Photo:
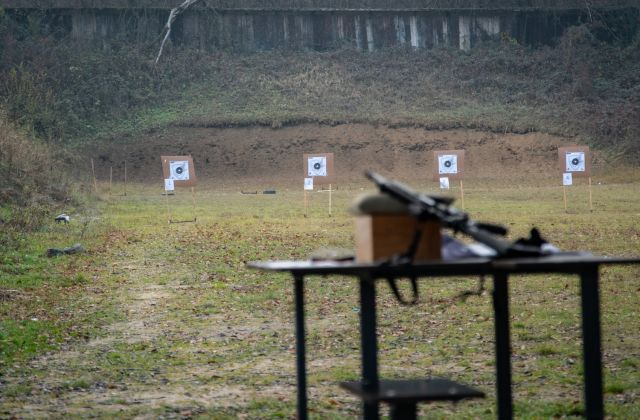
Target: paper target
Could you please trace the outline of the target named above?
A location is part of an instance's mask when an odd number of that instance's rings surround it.
[[[178,155],[168,156],[161,156],[163,178],[173,180],[174,188],[193,187],[196,185],[197,181],[196,173],[193,158],[189,155]]]
[[[564,173],[563,176],[563,186],[569,186],[573,184],[572,179],[572,173]]]
[[[566,172],[585,172],[585,152],[573,152],[565,154]]]
[[[327,153],[315,152],[313,153],[303,153],[303,173],[304,178],[314,178],[313,182],[315,187],[322,185],[330,185],[336,181],[334,166],[334,153]]]
[[[304,190],[311,190],[311,192],[314,188],[313,183],[313,178],[305,178],[304,181]]]
[[[454,174],[458,173],[457,155],[438,155],[438,172],[441,174]]]
[[[174,180],[169,178],[164,180],[164,187],[165,191],[175,191]]]
[[[178,180],[182,181],[189,180],[189,166],[188,161],[170,161],[169,164],[170,175],[170,179],[174,180]]]
[[[434,164],[433,167],[433,179],[435,182],[439,182],[441,178],[445,177],[449,179],[449,182],[463,179],[465,172],[465,151],[460,149],[461,150],[437,150],[433,151]]]
[[[308,157],[308,177],[327,177],[327,160],[325,156],[319,156],[317,157]]]
[[[449,177],[440,177],[439,182],[440,180],[440,189],[450,189]]]
[[[576,146],[558,147],[559,168],[561,174],[568,173],[573,173],[573,178],[578,177],[591,177],[591,154],[588,146],[583,146],[576,145]]]

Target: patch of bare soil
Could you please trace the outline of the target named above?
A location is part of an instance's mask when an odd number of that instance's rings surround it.
[[[290,324],[281,320],[265,320],[248,317],[236,318],[230,314],[202,314],[203,296],[212,288],[208,277],[195,281],[189,267],[164,265],[161,258],[152,265],[157,268],[143,270],[135,269],[144,265],[145,244],[130,244],[127,249],[139,257],[133,259],[113,248],[108,270],[117,268],[121,286],[111,292],[124,319],[107,326],[100,337],[84,342],[79,342],[28,362],[28,366],[16,366],[3,378],[13,391],[5,396],[0,391],[0,418],[74,418],[123,416],[129,418],[154,418],[165,415],[169,418],[189,418],[201,412],[204,406],[212,410],[241,410],[251,400],[263,396],[289,398],[293,391],[293,353],[286,351],[281,356],[282,360],[274,361],[273,355],[264,353],[254,355],[251,363],[229,361],[214,349],[243,342],[249,342],[264,334],[291,334]],[[279,383],[259,386],[248,384],[246,380],[235,381],[228,379],[245,375],[258,378],[264,375],[280,378]],[[26,390],[20,394],[15,394],[17,389]],[[163,252],[172,252],[169,246]]]
[[[263,184],[299,183],[303,175],[303,153],[334,152],[337,183],[362,182],[364,170],[374,170],[402,179],[431,179],[435,169],[433,150],[462,149],[466,151],[465,164],[466,178],[479,180],[547,178],[551,174],[557,174],[557,147],[577,144],[574,139],[538,133],[519,134],[486,132],[462,129],[435,131],[417,127],[394,127],[354,124],[331,126],[314,123],[275,129],[266,127],[212,128],[174,127],[136,139],[125,146],[118,144],[105,145],[99,150],[91,150],[90,155],[95,158],[99,178],[108,180],[110,167],[121,169],[126,159],[129,179],[134,182],[157,183],[162,179],[160,156],[189,154],[193,156],[199,183],[222,185],[236,181]]]

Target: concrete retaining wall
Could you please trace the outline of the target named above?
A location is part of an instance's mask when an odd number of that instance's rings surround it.
[[[188,10],[176,20],[172,37],[174,43],[195,46],[203,49],[268,50],[277,48],[326,50],[347,44],[364,51],[373,51],[388,47],[427,48],[446,46],[468,50],[480,40],[494,36],[507,36],[526,44],[549,44],[569,26],[589,21],[595,13],[629,21],[637,30],[640,6],[628,7],[629,1],[589,1],[593,6],[586,9],[584,1],[553,1],[539,0],[517,1],[459,0],[447,1],[391,0],[245,0],[229,1],[206,1],[199,7]],[[8,13],[17,17],[34,12],[55,17],[54,22],[68,22],[64,29],[76,40],[103,44],[111,40],[148,41],[158,37],[168,16],[168,9],[182,1],[60,0],[0,0]],[[600,9],[592,8],[606,2],[608,7]]]
[[[228,10],[313,11],[374,11],[435,11],[475,10],[494,11],[529,11],[578,10],[587,8],[598,9],[606,9],[638,7],[638,0],[477,0],[206,0],[193,7],[204,9]],[[128,10],[141,9],[157,9],[168,10],[180,4],[184,0],[0,0],[0,6],[9,9],[39,9],[43,10],[62,9],[124,9]]]

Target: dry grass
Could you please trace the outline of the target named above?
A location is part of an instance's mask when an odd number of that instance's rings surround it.
[[[64,168],[56,157],[58,153],[55,149],[32,138],[23,130],[10,123],[4,113],[0,111],[0,170],[5,175],[0,180],[0,202],[6,204],[15,203],[26,205],[33,197],[42,199],[47,196],[60,199],[64,197],[65,181]]]
[[[21,360],[5,367],[0,412],[4,416],[126,416],[230,418],[240,416],[268,418],[293,416],[295,408],[291,280],[287,276],[248,270],[244,264],[252,260],[304,258],[320,246],[352,247],[352,220],[346,209],[356,192],[345,189],[334,193],[334,217],[327,217],[327,194],[312,193],[309,218],[302,217],[302,191],[280,192],[274,196],[247,196],[206,186],[199,187],[196,207],[197,223],[167,224],[166,199],[152,187],[132,186],[127,197],[104,197],[99,233],[89,255],[57,262],[69,266],[69,274],[81,273],[90,280],[75,311],[89,315],[87,324],[104,323],[87,341],[76,341],[32,361]],[[490,298],[487,294],[460,302],[454,296],[477,285],[474,278],[422,282],[422,303],[410,308],[400,307],[382,282],[379,288],[380,358],[382,375],[387,378],[444,376],[479,387],[489,395],[485,401],[423,406],[425,417],[491,418],[495,416],[492,317]],[[519,418],[544,418],[576,415],[581,409],[580,339],[577,282],[572,278],[553,275],[514,279],[511,290],[515,412]],[[564,212],[559,188],[469,188],[465,204],[476,219],[507,222],[516,237],[534,225],[563,249],[588,249],[603,255],[636,255],[640,238],[635,223],[639,206],[636,180],[628,184],[610,184],[594,191],[595,211],[589,213],[583,187],[572,189],[570,214]],[[357,288],[350,278],[310,279],[307,287],[310,401],[311,415],[325,419],[356,416],[361,411],[356,399],[339,389],[336,382],[359,378]],[[634,418],[640,414],[638,376],[638,268],[616,267],[603,270],[602,287],[604,364],[607,413],[615,417]],[[181,190],[168,201],[174,220],[193,219],[190,195]],[[110,308],[118,317],[103,314]]]

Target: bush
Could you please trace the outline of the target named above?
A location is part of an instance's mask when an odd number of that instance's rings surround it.
[[[0,171],[3,175],[0,179],[0,226],[0,247],[17,247],[19,237],[25,233],[37,229],[48,215],[58,207],[69,200],[69,184],[66,180],[60,165],[56,159],[51,148],[32,139],[7,121],[7,117],[0,111]]]

